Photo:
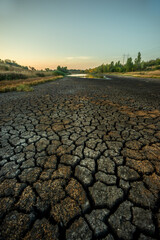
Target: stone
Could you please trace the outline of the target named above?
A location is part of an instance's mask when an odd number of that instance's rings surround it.
[[[40,239],[47,240],[58,240],[59,238],[59,234],[58,227],[56,224],[55,226],[50,224],[48,220],[44,218],[40,219],[37,219],[34,224],[32,228],[26,235],[23,239],[24,240],[33,240],[37,239],[42,240]]]
[[[80,158],[76,156],[67,154],[65,154],[61,156],[60,163],[72,166],[73,167],[75,167],[78,163],[80,160]]]
[[[19,175],[20,180],[23,182],[33,183],[36,182],[36,179],[37,181],[39,174],[40,176],[41,170],[42,172],[41,168],[37,167],[33,168],[29,168],[22,171],[21,175]]]
[[[96,180],[99,181],[100,181],[106,184],[107,185],[115,185],[116,183],[117,178],[116,177],[115,175],[105,174],[104,172],[98,171],[95,175]]]
[[[140,161],[127,158],[126,161],[126,165],[132,168],[138,172],[138,173],[147,174],[152,173],[154,170],[154,168],[152,164],[147,160]]]
[[[119,183],[119,187],[121,187],[126,193],[128,191],[130,187],[130,183],[129,182],[122,179],[120,179]]]
[[[5,218],[2,223],[1,228],[2,239],[9,240],[22,239],[23,234],[28,230],[31,223],[34,219],[34,215],[33,214],[29,214],[19,213],[16,211],[12,211],[14,212],[10,212]]]
[[[25,161],[24,161],[21,166],[21,169],[25,169],[34,167],[35,165],[35,160],[34,159],[30,159]]]
[[[114,237],[110,234],[109,233],[106,237],[101,239],[102,240],[114,240]]]
[[[63,187],[64,187],[66,183],[65,180],[61,179],[57,179],[55,180],[50,180],[42,182],[43,181],[38,181],[33,185],[39,195],[43,201],[48,201],[52,203],[52,204],[56,204],[59,201],[64,198],[66,194],[65,193]]]
[[[140,141],[134,140],[132,141],[127,141],[125,144],[126,147],[134,150],[138,150],[142,147],[142,143],[138,142]]]
[[[0,197],[5,197],[12,196],[17,197],[24,188],[25,188],[26,184],[22,183],[18,183],[17,180],[13,179],[5,179],[0,185]]]
[[[160,160],[160,144],[158,143],[156,144],[152,144],[151,146],[147,146],[143,147],[142,152],[143,150],[143,153],[146,158],[147,159],[152,160],[156,160],[156,161]]]
[[[88,169],[93,173],[95,172],[95,160],[90,158],[86,158],[82,160],[81,159],[80,165],[87,168]]]
[[[31,143],[37,142],[40,138],[40,136],[36,135],[34,135],[34,136],[28,139],[28,143],[30,144]]]
[[[122,178],[123,180],[130,181],[138,180],[140,177],[140,175],[134,170],[126,166],[119,166],[118,169],[118,177]]]
[[[29,186],[27,186],[24,190],[17,204],[16,205],[19,209],[23,211],[23,210],[27,212],[31,212],[33,209],[35,205],[36,201],[36,196],[31,187]]]
[[[52,156],[49,156],[44,165],[44,168],[47,169],[54,169],[55,171],[57,164],[57,157],[54,155],[50,155]]]
[[[144,179],[144,183],[148,186],[150,191],[152,191],[153,194],[158,194],[158,193],[160,190],[160,176],[159,176],[155,173],[151,174],[153,175],[146,176],[145,174]]]
[[[54,155],[55,154],[57,149],[61,144],[62,143],[58,140],[54,140],[53,139],[52,144],[48,145],[47,150],[48,155]]]
[[[134,207],[132,208],[133,212],[133,224],[139,228],[141,230],[149,233],[150,234],[154,234],[155,231],[155,227],[153,223],[152,216],[152,212],[150,210],[146,210],[138,207]]]
[[[87,139],[87,137],[80,137],[80,139],[79,137],[75,143],[77,146],[84,144],[84,143]]]
[[[10,146],[5,147],[0,149],[0,157],[2,157],[2,159],[6,159],[12,157],[14,154],[13,148],[14,150],[14,148],[9,145]]]
[[[92,240],[92,233],[84,219],[81,216],[79,219],[74,221],[74,222],[66,232],[66,240],[82,240],[80,239],[87,240]]]
[[[15,199],[10,197],[3,197],[5,198],[0,198],[0,218],[1,220],[4,215],[5,214],[10,211],[11,211],[11,210],[13,206],[13,202],[14,204]]]
[[[57,204],[52,206],[51,212],[51,216],[53,216],[54,220],[59,223],[62,222],[64,226],[66,226],[70,220],[79,215],[80,215],[81,211],[80,207],[78,205],[75,200],[74,200],[69,197],[68,197],[63,200],[61,200],[61,202]]]
[[[69,179],[71,174],[71,167],[62,165],[60,167],[60,164],[58,170],[54,171],[51,177],[51,179],[55,179],[60,178]]]
[[[126,201],[122,203],[121,203],[117,210],[115,211],[113,215],[110,216],[108,220],[109,223],[116,233],[119,239],[129,240],[133,239],[133,235],[136,229],[136,228],[131,222],[132,217],[131,210],[131,206],[133,206],[132,202]]]
[[[135,203],[145,207],[154,208],[156,200],[153,194],[144,186],[143,182],[133,182],[135,183],[131,183],[131,188],[129,192],[129,199]]]
[[[123,165],[124,161],[124,158],[121,156],[115,156],[117,157],[113,157],[113,160],[117,166]]]
[[[140,150],[133,150],[128,148],[124,148],[121,153],[122,153],[124,157],[133,158],[131,159],[140,160],[144,160],[145,158],[145,157],[142,151]]]
[[[42,172],[39,178],[39,179],[43,181],[51,179],[51,177],[53,173],[54,170],[52,169],[47,169],[43,171]]]
[[[139,238],[137,239],[140,240],[157,240],[154,238],[150,237],[143,234],[140,234]]]
[[[87,147],[85,147],[84,152],[85,159],[86,158],[90,158],[97,159],[99,157],[100,153],[99,151],[95,151]]]
[[[83,184],[85,185],[83,186],[87,186],[91,185],[92,181],[93,183],[93,179],[91,171],[89,170],[85,167],[80,166],[78,165],[75,169],[75,177],[77,177],[79,181]]]
[[[98,164],[98,170],[103,172],[111,174],[115,174],[115,163],[109,158],[107,158],[103,156],[101,158],[100,156],[100,160],[99,158],[97,162]]]
[[[42,156],[40,158],[39,156],[36,160],[36,162],[37,166],[42,167],[44,167],[45,162],[48,160],[48,157],[44,156],[46,157]]]
[[[94,236],[97,237],[101,236],[107,233],[108,232],[108,228],[106,224],[104,222],[105,218],[108,216],[109,212],[109,210],[107,209],[95,209],[97,210],[93,210],[90,214],[85,215],[86,218],[94,233]]]
[[[46,149],[46,148],[49,144],[49,141],[45,138],[41,138],[37,143],[36,141],[36,145],[35,143],[38,152],[40,152]]]
[[[86,141],[86,145],[88,149],[89,148],[94,150],[98,142],[100,142],[100,139],[98,139],[90,138],[90,139]]]
[[[37,210],[41,212],[41,214],[46,213],[49,209],[50,211],[50,202],[51,201],[42,199],[39,197],[37,197],[36,201],[36,205],[35,205],[37,209]]]
[[[10,160],[13,161],[17,161],[15,162],[20,163],[24,161],[25,159],[25,154],[21,152],[22,153],[18,153],[11,157]]]
[[[20,145],[24,143],[25,143],[25,139],[20,138],[18,137],[14,137],[16,138],[12,138],[8,141],[12,144],[10,145],[16,146]]]
[[[83,146],[80,146],[76,147],[76,148],[73,152],[72,154],[78,156],[79,158],[83,158],[83,152],[82,154],[83,148]]]
[[[96,207],[102,207],[106,206],[110,209],[111,208],[116,204],[123,199],[123,194],[124,196],[122,189],[118,188],[115,186],[106,186],[105,184],[98,181],[93,185],[94,186],[89,188],[90,193]]]
[[[35,152],[35,147],[33,143],[28,145],[24,148],[23,152]]]
[[[82,209],[84,211],[88,210],[90,206],[90,205],[85,192],[81,184],[76,180],[72,178],[69,182],[65,190],[69,196],[77,202]]]
[[[7,178],[13,178],[17,176],[20,172],[19,167],[19,165],[14,162],[9,162],[7,163],[1,168],[0,173],[0,177],[3,176],[5,176]]]

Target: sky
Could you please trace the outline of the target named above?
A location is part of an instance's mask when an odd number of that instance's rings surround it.
[[[70,69],[83,69],[95,67],[102,64],[120,60],[123,63],[123,54],[128,55],[134,59],[139,51],[141,52],[143,61],[160,57],[160,0],[67,0],[0,0],[0,59],[9,59],[14,60],[20,64],[27,66],[32,66],[38,69],[50,68],[55,69],[57,65],[66,66]],[[127,58],[125,55],[124,62]]]

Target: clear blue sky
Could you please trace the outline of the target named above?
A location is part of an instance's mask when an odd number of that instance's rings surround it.
[[[23,65],[30,65],[40,69],[45,67],[56,68],[57,64],[68,66],[68,68],[78,68],[83,69],[95,66],[112,61],[122,60],[123,54],[129,54],[134,60],[139,50],[142,54],[142,59],[146,60],[160,57],[160,0],[67,0],[0,0],[0,58],[4,59],[8,58],[14,60]]]

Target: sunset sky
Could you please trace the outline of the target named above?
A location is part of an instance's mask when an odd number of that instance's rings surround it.
[[[72,68],[85,69],[90,67],[94,67],[107,62],[120,60],[122,63],[123,54],[127,54],[134,59],[137,55],[139,50],[142,55],[142,59],[147,60],[160,57],[160,0],[67,0],[0,0],[0,59],[9,59],[14,60],[23,65],[32,66],[39,69],[48,67],[54,69],[58,64]]]

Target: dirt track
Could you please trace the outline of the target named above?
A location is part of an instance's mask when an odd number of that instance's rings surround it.
[[[0,175],[0,240],[37,239],[57,239],[78,240],[101,239],[105,240],[120,239],[131,239],[148,240],[160,238],[160,199],[159,195],[160,187],[160,82],[155,80],[134,79],[113,77],[109,76],[110,80],[105,80],[70,78],[66,78],[37,86],[34,92],[24,93],[16,93],[16,92],[0,94],[1,126]]]

